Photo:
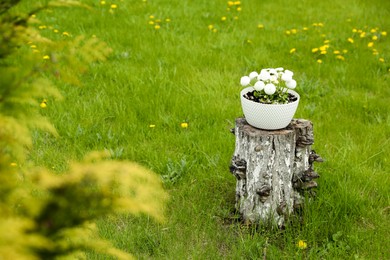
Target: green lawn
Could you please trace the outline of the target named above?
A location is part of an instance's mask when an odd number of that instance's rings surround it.
[[[41,110],[58,130],[60,137],[55,138],[41,132],[34,133],[34,148],[30,153],[31,162],[62,172],[70,160],[79,159],[92,150],[110,150],[114,159],[137,161],[161,175],[170,196],[165,223],[156,223],[147,217],[120,216],[100,220],[101,235],[122,249],[142,259],[264,259],[333,259],[390,259],[390,253],[390,87],[390,2],[382,0],[313,1],[309,0],[271,1],[245,0],[231,7],[227,1],[154,0],[102,1],[85,0],[93,9],[74,8],[46,11],[36,15],[41,21],[42,34],[54,39],[82,35],[102,39],[114,50],[108,61],[92,65],[88,73],[82,76],[82,87],[59,84],[64,100],[47,99],[47,108]],[[294,222],[283,231],[249,228],[233,221],[235,180],[228,169],[236,140],[228,130],[233,127],[235,118],[242,116],[239,98],[240,77],[254,70],[280,66],[293,71],[301,101],[295,117],[309,119],[314,123],[315,143],[313,147],[326,161],[315,168],[321,176],[316,198],[307,202],[302,223]],[[299,239],[307,243],[307,249],[297,248]],[[90,252],[89,259],[106,259]]]

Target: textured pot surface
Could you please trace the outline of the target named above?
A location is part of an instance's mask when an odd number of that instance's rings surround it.
[[[288,92],[299,98],[295,101],[287,104],[264,104],[252,101],[244,97],[244,94],[254,90],[252,87],[247,87],[240,92],[240,95],[242,107],[245,118],[249,124],[257,128],[268,130],[272,130],[281,129],[287,127],[293,118],[298,106],[300,98],[299,94],[293,90],[288,90]]]

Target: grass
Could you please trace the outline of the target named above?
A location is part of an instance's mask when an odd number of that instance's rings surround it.
[[[265,255],[268,259],[390,259],[390,207],[390,160],[390,132],[389,79],[390,73],[389,36],[380,32],[390,33],[389,3],[385,1],[348,0],[331,2],[306,0],[242,1],[240,13],[233,7],[227,12],[228,1],[139,0],[135,1],[111,1],[103,5],[98,1],[83,1],[93,6],[92,10],[71,8],[45,12],[38,15],[43,24],[60,30],[58,35],[48,28],[41,32],[51,37],[64,37],[61,32],[68,32],[71,38],[82,33],[90,38],[94,35],[108,43],[114,52],[106,63],[92,65],[89,73],[82,77],[83,87],[59,85],[64,101],[50,100],[42,113],[50,118],[61,136],[56,139],[40,131],[34,134],[35,145],[31,153],[31,161],[62,172],[70,160],[82,158],[88,151],[108,149],[115,159],[136,161],[150,168],[162,176],[170,196],[165,223],[156,223],[147,217],[118,216],[99,220],[100,233],[121,249],[134,253],[138,259],[259,259]],[[242,115],[238,96],[240,77],[254,70],[282,66],[295,72],[301,101],[295,117],[312,120],[315,130],[315,150],[327,161],[315,167],[321,176],[315,200],[307,201],[302,225],[294,222],[283,231],[247,227],[231,220],[234,207],[235,181],[228,168],[234,149],[234,137],[228,130],[233,127],[235,118]],[[325,56],[311,50],[325,45],[327,39],[329,47]],[[304,251],[296,246],[299,240],[304,240],[308,246]],[[89,259],[105,259],[91,252]],[[337,58],[333,51],[340,51],[345,59]],[[363,39],[353,28],[367,33]],[[371,40],[373,34],[379,35],[378,40]],[[180,127],[183,122],[189,123],[187,128]],[[374,41],[374,47],[368,47],[370,41]],[[116,3],[116,9],[109,8]]]

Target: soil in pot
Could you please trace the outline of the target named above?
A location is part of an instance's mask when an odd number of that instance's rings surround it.
[[[270,102],[268,103],[262,100],[261,99],[261,98],[255,96],[254,93],[256,91],[250,91],[243,95],[246,99],[256,102],[266,104],[271,104]],[[290,103],[298,100],[298,98],[297,97],[290,93],[288,93],[288,103]]]

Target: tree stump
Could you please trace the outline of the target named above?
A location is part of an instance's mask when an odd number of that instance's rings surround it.
[[[236,138],[235,149],[231,164],[230,170],[237,180],[236,187],[236,208],[246,223],[271,223],[283,228],[286,218],[297,208],[303,205],[303,192],[318,186],[314,180],[320,176],[313,170],[313,161],[323,161],[310,147],[314,143],[313,128],[311,121],[300,119],[293,119],[285,129],[268,131],[255,128],[249,125],[244,118],[237,118],[234,133]]]

